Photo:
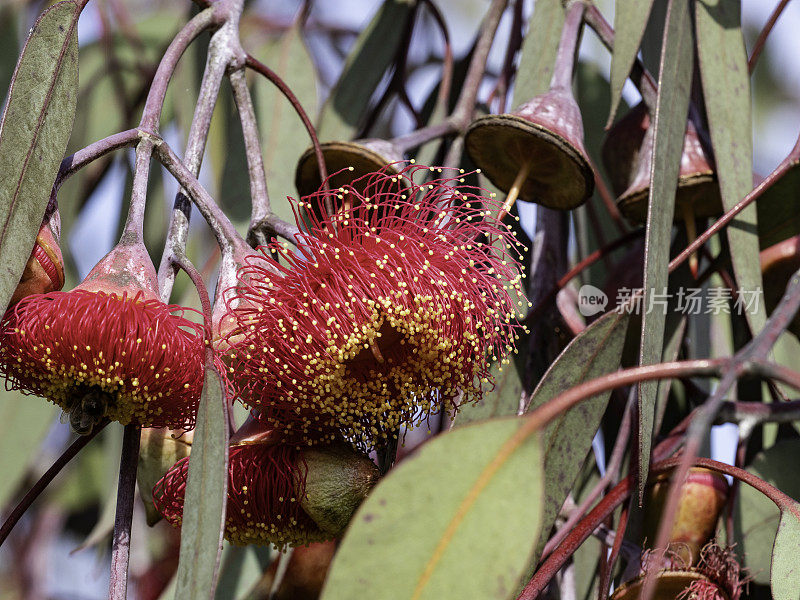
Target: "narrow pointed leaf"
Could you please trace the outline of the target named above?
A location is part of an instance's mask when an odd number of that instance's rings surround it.
[[[62,2],[45,11],[36,22],[23,49],[15,70],[8,99],[0,126],[0,255],[0,315],[4,312],[28,260],[48,202],[51,189],[67,145],[75,113],[78,78],[78,45],[76,27],[82,4],[77,2]]]
[[[752,189],[753,150],[752,145],[751,100],[747,55],[741,29],[741,9],[739,0],[697,0],[696,5],[696,23],[698,56],[704,96],[724,210],[729,210]],[[750,292],[762,290],[756,204],[751,204],[726,228],[734,273],[739,289]],[[766,320],[765,303],[759,302],[756,309],[744,312],[753,335],[761,330]]]
[[[734,540],[737,551],[741,557],[742,566],[747,568],[754,582],[761,584],[770,584],[770,556],[776,541],[780,521],[783,517],[774,503],[760,492],[748,485],[742,485],[734,510]],[[793,498],[800,498],[800,480],[797,476],[796,462],[800,447],[800,439],[790,439],[779,441],[771,447],[757,454],[748,467],[748,471],[768,482]],[[796,563],[797,553],[793,551],[791,555]],[[782,540],[778,548],[786,547]],[[792,599],[796,600],[800,594],[795,594]]]
[[[522,48],[520,62],[517,74],[512,105],[516,106],[548,90],[552,77],[556,55],[565,18],[565,10],[563,0],[536,0],[534,10],[529,22],[529,27]]]
[[[222,557],[219,581],[214,600],[237,600],[250,597],[249,591],[256,586],[270,562],[271,548],[267,546],[239,546],[230,544],[226,542]]]
[[[273,212],[283,219],[293,223],[294,217],[286,196],[297,197],[294,185],[294,176],[298,160],[310,143],[308,136],[297,133],[304,131],[302,123],[289,101],[269,82],[260,82],[255,95],[255,108],[261,135],[264,157],[264,162]],[[270,65],[285,80],[308,114],[316,114],[317,92],[314,67],[298,26],[293,26],[277,41],[269,41],[255,54],[263,62]]]
[[[473,598],[505,600],[511,596],[527,564],[540,530],[543,487],[540,442],[537,435],[530,436],[508,453],[505,444],[518,430],[522,421],[513,418],[489,421],[453,430],[424,445],[417,454],[405,460],[376,487],[356,514],[334,560],[322,596],[324,600],[367,598],[374,600],[431,599],[439,600]]]
[[[558,513],[581,470],[583,464],[608,403],[610,392],[606,392],[579,404],[563,413],[549,424],[542,434],[544,451],[545,492],[542,527],[543,535],[533,560],[538,558]],[[619,368],[630,315],[626,313],[611,312],[596,321],[572,341],[546,372],[531,398],[530,409],[543,405],[567,390],[581,383],[615,371]]]
[[[666,315],[657,303],[654,310],[647,310],[654,294],[664,294],[667,288],[669,251],[677,183],[685,133],[692,74],[693,48],[691,16],[687,0],[671,0],[668,10],[663,43],[654,129],[654,139],[646,238],[642,332],[640,351],[640,365],[655,364],[661,359]],[[648,382],[640,384],[639,397],[639,458],[638,481],[640,499],[643,492],[649,465],[656,399],[658,387],[657,382]]]
[[[414,0],[385,0],[372,20],[358,38],[346,62],[342,73],[324,106],[319,120],[318,135],[322,141],[351,139],[359,130],[371,97],[392,62],[402,38],[406,23],[412,12]]]
[[[784,508],[781,512],[781,516],[773,548],[770,579],[772,591],[773,600],[797,600],[800,596],[800,565],[796,559],[800,553],[800,504],[795,503],[790,507]]]
[[[184,503],[178,571],[176,575],[175,599],[194,598],[213,598],[221,553],[227,491],[227,463],[228,459],[225,398],[219,377],[211,361],[206,361],[205,382],[199,407],[189,466]]]
[[[610,80],[611,92],[611,106],[608,118],[608,124],[612,124],[618,108],[624,84],[630,72],[639,49],[652,7],[654,0],[617,0],[615,7],[614,27],[615,31],[614,47],[612,56]]]

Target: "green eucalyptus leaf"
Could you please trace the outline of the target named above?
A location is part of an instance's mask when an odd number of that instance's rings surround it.
[[[560,415],[549,424],[543,432],[545,481],[545,494],[541,538],[533,560],[537,560],[558,513],[581,470],[583,464],[606,409],[611,392],[606,392],[578,404]],[[593,323],[570,343],[547,371],[531,397],[529,410],[535,409],[576,385],[616,371],[619,367],[630,317],[628,313],[610,312]]]
[[[372,20],[359,36],[344,66],[343,72],[323,107],[318,126],[318,134],[321,141],[351,140],[361,127],[371,97],[393,60],[403,36],[406,24],[412,13],[415,0],[385,0]]]
[[[442,600],[471,598],[504,599],[511,597],[524,570],[540,530],[543,486],[542,457],[538,435],[530,436],[509,452],[506,444],[518,431],[523,421],[513,418],[493,420],[453,430],[422,446],[418,452],[402,462],[379,483],[356,514],[333,562],[322,596],[324,600],[363,598],[396,600],[405,598]]]
[[[800,565],[796,559],[800,553],[800,505],[796,501],[792,506],[782,509],[780,520],[772,554],[770,581],[774,600],[797,600],[800,596]]]
[[[703,90],[721,193],[723,208],[728,211],[752,189],[753,152],[752,145],[751,96],[747,56],[741,29],[740,0],[697,0],[695,15],[698,56]],[[739,213],[726,229],[736,282],[741,290],[756,291],[762,288],[756,206],[752,204]],[[756,334],[763,328],[766,318],[764,303],[759,301],[756,310],[747,310],[745,314],[752,333]]]
[[[472,423],[498,417],[512,416],[518,413],[524,390],[520,374],[514,364],[507,364],[503,365],[497,360],[490,369],[491,378],[496,382],[494,388],[486,392],[477,402],[466,404],[460,407],[454,418],[453,427],[460,427]]]
[[[83,3],[67,1],[55,5],[44,12],[33,27],[17,64],[0,127],[0,262],[0,315],[4,312],[22,274],[37,235],[72,127],[77,98],[78,70],[78,44],[76,27]]]
[[[624,84],[627,79],[639,50],[653,4],[653,0],[616,0],[615,7],[614,27],[615,31],[614,46],[612,55],[610,84],[611,90],[611,105],[608,117],[608,126],[612,123],[618,109]]]
[[[530,19],[528,32],[522,46],[520,62],[515,84],[513,99],[513,105],[516,106],[548,90],[551,82],[556,55],[565,18],[565,10],[563,0],[536,0],[534,7],[534,11]]]
[[[747,484],[739,487],[739,497],[734,509],[734,540],[738,551],[742,559],[742,565],[748,569],[750,575],[757,584],[768,584],[770,580],[770,557],[782,516],[775,504],[761,493]],[[779,441],[768,449],[757,454],[748,468],[750,472],[778,488],[793,498],[800,498],[800,478],[797,477],[796,468],[797,457],[800,452],[800,439]],[[796,552],[791,555],[796,563]],[[785,547],[782,542],[778,547]],[[795,593],[794,600],[799,596]]]
[[[795,160],[784,175],[776,180],[770,187],[765,190],[756,202],[759,245],[762,250],[800,233],[800,161]]]
[[[255,90],[255,106],[264,152],[264,162],[273,212],[286,221],[293,223],[295,218],[286,197],[296,197],[294,177],[298,159],[310,144],[301,120],[285,96],[271,82],[263,81]],[[302,37],[299,25],[294,25],[278,40],[268,42],[261,47],[255,55],[264,63],[272,66],[273,70],[286,82],[308,114],[316,114],[317,94],[314,66]]]
[[[744,485],[739,487],[739,498],[734,508],[734,538],[737,550],[742,558],[742,566],[746,567],[756,583],[769,583],[770,565],[769,557],[778,529],[780,518],[780,512],[773,502],[761,493],[748,485]],[[793,498],[800,498],[800,482],[795,465],[800,448],[800,440],[794,439],[780,441],[768,449],[757,454],[747,470],[776,487]]]
[[[232,545],[226,542],[224,546],[221,563],[219,582],[216,591],[215,600],[235,600],[249,596],[248,592],[259,582],[263,572],[268,566],[270,562],[270,546],[240,546]]]
[[[214,598],[215,588],[221,551],[227,493],[227,467],[228,453],[225,397],[220,380],[211,360],[206,360],[204,385],[199,407],[188,472],[184,505],[189,510],[184,510],[181,529],[181,541],[175,593],[175,599],[193,598]]]
[[[17,391],[8,391],[0,386],[0,454],[3,458],[0,462],[0,506],[5,506],[18,487],[30,466],[42,440],[52,424],[58,410],[56,406],[39,398],[24,395]]]
[[[665,332],[666,313],[656,305],[656,310],[646,310],[654,294],[663,294],[667,287],[670,242],[677,184],[685,133],[693,66],[693,47],[691,15],[688,2],[684,0],[670,0],[663,40],[657,104],[654,124],[653,161],[647,222],[646,240],[642,332],[639,361],[642,366],[661,361]],[[639,454],[638,477],[640,498],[643,493],[649,467],[653,428],[658,386],[658,382],[645,382],[639,385]]]

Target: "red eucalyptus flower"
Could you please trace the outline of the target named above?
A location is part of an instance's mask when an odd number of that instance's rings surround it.
[[[464,183],[463,175],[416,184],[412,177],[442,170],[412,165],[397,172],[378,171],[337,190],[318,192],[298,204],[298,225],[306,230],[295,253],[277,245],[272,247],[291,267],[278,266],[264,247],[259,261],[249,261],[240,272],[240,283],[229,300],[230,317],[237,323],[229,335],[228,378],[235,395],[250,406],[256,407],[272,426],[298,431],[308,440],[323,427],[338,427],[358,443],[368,445],[377,438],[393,436],[398,428],[465,399],[479,398],[489,381],[490,360],[503,360],[512,349],[516,334],[514,306],[507,289],[519,290],[520,276],[516,260],[505,250],[515,243],[507,227],[492,217],[499,204]],[[332,217],[323,217],[326,196],[341,209]],[[280,270],[279,275],[263,267],[265,261]]]
[[[328,540],[341,535],[354,511],[377,480],[377,469],[369,459],[341,444],[315,449],[303,449],[287,444],[276,445],[270,431],[241,439],[230,446],[227,508],[225,538],[236,544],[273,544],[278,547],[306,545],[312,542]],[[157,484],[153,490],[154,505],[172,526],[181,525],[189,463],[188,457],[177,462]]]
[[[306,466],[298,460],[299,452],[292,445],[246,444],[230,446],[227,510],[225,536],[230,542],[241,545],[252,544],[264,545],[272,543],[279,547],[300,545],[327,539],[300,507],[298,492],[304,485]],[[153,491],[154,505],[172,526],[181,526],[189,459],[185,458],[176,463],[156,485]]]
[[[87,433],[104,417],[117,421],[155,427],[192,428],[203,382],[203,328],[183,317],[184,308],[164,304],[158,298],[155,270],[143,246],[123,244],[111,251],[92,271],[82,283],[70,292],[53,292],[28,296],[6,312],[0,324],[0,370],[10,387],[47,398],[69,413],[72,426],[80,433]]]

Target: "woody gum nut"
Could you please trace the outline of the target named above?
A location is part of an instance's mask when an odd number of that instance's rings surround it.
[[[403,152],[390,141],[370,138],[348,142],[337,141],[322,144],[321,148],[329,176],[330,189],[336,189],[352,182],[366,175],[384,168],[393,163],[403,160]],[[295,177],[295,185],[301,198],[317,191],[321,184],[320,175],[316,155],[313,148],[308,148],[298,161]],[[399,168],[391,167],[388,171],[397,172]]]
[[[706,218],[722,214],[722,204],[719,187],[714,169],[702,146],[697,130],[692,122],[688,120],[677,185],[674,214],[674,221],[682,221],[685,214],[691,214],[697,218]],[[644,136],[638,155],[637,164],[631,177],[631,183],[626,191],[619,196],[617,203],[620,210],[630,221],[637,223],[645,223],[647,218],[654,129],[650,127]]]
[[[716,528],[717,521],[727,498],[728,484],[723,475],[701,468],[694,468],[689,471],[687,479],[682,487],[678,510],[669,541],[670,549],[677,553],[689,564],[695,564],[700,556],[700,550],[712,537]],[[654,542],[669,492],[671,471],[658,476],[648,488],[648,499],[645,518],[644,534],[649,543]]]
[[[145,506],[146,512],[147,524],[152,527],[163,518],[154,506],[152,492],[155,485],[176,462],[190,454],[193,435],[193,431],[186,432],[181,436],[182,431],[163,428],[142,428],[137,474],[137,481],[141,498]]]
[[[716,600],[728,600],[728,595],[718,586],[714,584],[703,574],[695,571],[683,570],[665,571],[657,575],[653,600],[674,600],[682,598],[687,589],[694,584],[703,583],[713,587],[715,592],[719,594]],[[617,588],[610,598],[613,600],[639,600],[645,579],[643,575]],[[684,596],[688,598],[694,598],[692,594]]]
[[[499,190],[509,191],[516,176],[526,163],[532,166],[520,186],[519,199],[562,210],[572,209],[582,204],[591,196],[594,186],[594,178],[583,144],[583,126],[579,108],[570,91],[561,89],[554,89],[534,98],[508,114],[483,116],[472,122],[465,135],[465,147],[472,160]]]
[[[344,445],[307,449],[302,453],[308,468],[306,480],[306,495],[301,501],[301,507],[322,531],[334,537],[341,535],[346,528],[353,514],[379,478],[379,471],[372,461],[365,455],[356,452]]]

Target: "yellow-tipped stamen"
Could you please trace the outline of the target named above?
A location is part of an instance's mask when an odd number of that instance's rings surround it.
[[[682,206],[682,214],[687,235],[687,243],[690,244],[696,239],[697,235],[696,231],[695,216],[691,202],[685,202]],[[689,258],[689,266],[691,274],[695,279],[698,277],[699,267],[699,260],[696,252],[693,252]]]

